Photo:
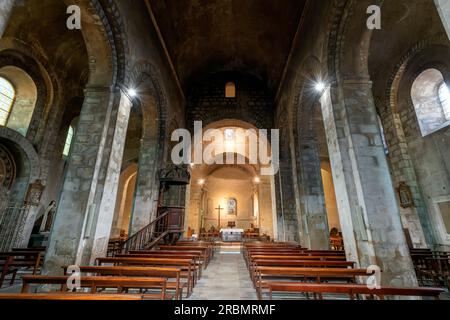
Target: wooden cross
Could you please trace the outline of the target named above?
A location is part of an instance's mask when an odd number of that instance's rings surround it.
[[[221,210],[225,209],[223,208],[221,208],[220,203],[217,209],[216,207],[215,209],[218,210],[218,228],[220,232],[221,227],[220,225],[221,223],[220,219],[221,220],[220,214]]]

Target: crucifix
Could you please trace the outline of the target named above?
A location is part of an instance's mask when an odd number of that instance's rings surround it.
[[[221,223],[220,218],[221,220],[220,214],[221,210],[225,209],[223,208],[221,208],[220,203],[217,209],[216,207],[215,209],[218,210],[218,226],[219,232],[221,228],[220,224],[221,226]]]

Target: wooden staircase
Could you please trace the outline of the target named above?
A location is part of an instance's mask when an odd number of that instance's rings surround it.
[[[158,205],[156,219],[146,226],[124,241],[120,241],[118,246],[113,246],[108,252],[108,256],[118,253],[127,253],[131,251],[135,251],[150,250],[155,247],[158,243],[163,242],[166,244],[172,244],[176,243],[184,231],[184,222],[185,206],[169,206],[164,204],[164,194],[172,188],[179,188],[188,185],[190,181],[190,173],[187,166],[168,165],[165,169],[158,170],[159,190]],[[183,203],[180,197],[182,189],[178,189],[178,204]]]
[[[184,207],[176,207],[162,206],[158,208],[158,214],[156,219],[123,242],[120,250],[123,254],[132,251],[150,250],[153,248],[159,243],[163,242],[166,244],[171,244],[177,241],[183,232],[184,218]]]

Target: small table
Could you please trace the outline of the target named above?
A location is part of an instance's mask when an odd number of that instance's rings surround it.
[[[222,229],[220,230],[221,236],[223,242],[241,242],[243,238],[244,231],[243,229],[225,228],[227,229]]]

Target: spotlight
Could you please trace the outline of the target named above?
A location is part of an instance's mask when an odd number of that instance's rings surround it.
[[[255,183],[260,183],[260,178],[259,177],[255,177],[254,180]]]
[[[136,90],[134,89],[130,89],[129,88],[128,93],[131,97],[135,97],[137,94]]]
[[[325,84],[323,82],[319,82],[315,84],[315,89],[316,91],[321,92],[325,89]]]
[[[199,179],[198,182],[199,185],[204,185],[205,181],[204,179]]]

